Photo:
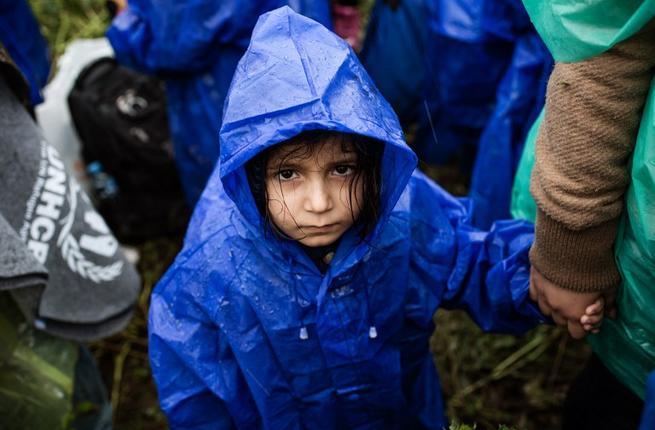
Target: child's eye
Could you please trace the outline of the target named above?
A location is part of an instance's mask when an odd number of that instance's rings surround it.
[[[295,171],[290,169],[283,169],[278,172],[278,175],[279,179],[284,180],[289,180],[294,179],[297,175]]]
[[[354,167],[349,165],[339,165],[334,168],[334,173],[338,176],[347,176],[353,173],[354,171]]]

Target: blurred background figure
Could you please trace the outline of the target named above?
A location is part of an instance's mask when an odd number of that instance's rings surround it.
[[[125,9],[119,12],[107,34],[120,64],[163,78],[166,85],[167,105],[176,163],[188,202],[193,206],[201,193],[218,157],[219,152],[218,133],[221,123],[223,103],[237,63],[247,48],[251,32],[260,14],[287,4],[299,12],[331,28],[330,7],[328,0],[229,0],[192,0],[181,3],[175,0],[131,0]]]
[[[373,5],[360,58],[367,71],[384,97],[393,107],[405,129],[417,120],[423,106],[425,85],[426,63],[425,43],[426,35],[426,2],[431,0],[379,0]]]
[[[529,126],[543,105],[546,81],[552,68],[552,58],[536,33],[520,0],[481,1],[477,0],[408,0],[380,1],[374,5],[361,54],[362,61],[386,99],[390,101],[413,140],[413,148],[423,163],[442,165],[455,163],[470,186],[470,195],[478,207],[474,223],[481,228],[488,228],[494,220],[508,217],[512,180]]]
[[[0,40],[29,85],[30,102],[32,107],[43,102],[42,89],[47,83],[50,72],[50,57],[45,39],[39,29],[39,25],[26,0],[0,0]]]
[[[334,32],[348,42],[354,50],[358,52],[361,48],[361,38],[362,22],[358,0],[333,0],[332,5],[332,18],[334,26]]]
[[[441,0],[428,2],[428,81],[426,97],[430,113],[428,124],[422,119],[417,138],[416,148],[426,161],[441,163],[457,160],[465,174],[471,173],[469,193],[479,210],[473,222],[479,227],[487,228],[494,220],[508,216],[512,179],[530,122],[538,113],[543,103],[546,81],[552,67],[552,59],[536,33],[520,0],[481,1],[477,0]]]

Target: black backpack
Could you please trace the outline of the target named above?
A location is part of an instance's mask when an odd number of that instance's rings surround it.
[[[188,220],[189,212],[174,162],[166,111],[166,102],[163,84],[159,79],[119,66],[113,58],[102,58],[85,67],[76,80],[68,98],[70,112],[82,145],[82,156],[87,166],[98,209],[121,242],[133,243],[158,236],[182,234]]]

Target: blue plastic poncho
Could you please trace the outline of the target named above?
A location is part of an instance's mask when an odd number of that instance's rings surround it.
[[[420,156],[429,162],[443,163],[466,147],[475,147],[481,131],[494,109],[497,87],[511,59],[517,29],[529,22],[525,13],[508,6],[512,0],[490,1],[482,0],[448,0],[442,1],[426,0],[427,33],[426,52],[427,75],[426,80],[426,99],[433,122],[424,121],[417,135],[417,147]]]
[[[330,22],[329,2],[324,0],[189,0],[182,2],[175,0],[130,0],[128,8],[117,16],[107,33],[119,63],[165,78],[169,121],[174,145],[175,157],[182,184],[190,204],[194,205],[201,193],[219,155],[217,132],[220,128],[225,97],[237,63],[248,45],[250,34],[259,15],[267,11],[289,4],[297,11],[326,25]]]
[[[639,429],[637,430],[650,430],[655,428],[655,370],[649,374],[646,384],[646,393],[644,403],[644,409],[642,413],[642,417]]]
[[[30,87],[30,100],[33,106],[43,102],[42,89],[47,83],[50,71],[50,60],[48,48],[45,40],[40,31],[38,23],[26,0],[0,0],[0,41],[5,47],[27,81]]]
[[[423,103],[425,87],[426,60],[425,53],[426,23],[426,0],[402,0],[395,10],[382,0],[378,0],[372,10],[360,59],[365,68],[384,97],[392,106],[403,123],[415,121],[424,110]]]
[[[552,58],[537,34],[520,0],[449,0],[443,1],[425,0],[429,40],[426,44],[426,59],[428,67],[426,100],[431,116],[431,124],[424,115],[416,137],[415,149],[424,161],[438,163],[447,162],[455,153],[464,159],[464,169],[470,168],[468,160],[477,148],[471,181],[470,196],[475,201],[476,211],[474,225],[487,229],[495,220],[509,217],[509,206],[512,182],[529,125],[543,105],[546,83],[552,67]]]
[[[450,196],[415,169],[416,157],[406,145],[397,119],[345,42],[319,24],[284,7],[262,16],[254,31],[251,44],[239,64],[227,99],[221,135],[221,158],[195,210],[182,251],[155,289],[151,302],[149,328],[150,357],[162,407],[173,429],[259,428],[363,429],[440,429],[446,425],[439,382],[427,341],[433,330],[432,315],[439,306],[465,308],[483,329],[519,332],[531,327],[541,316],[528,299],[528,250],[533,237],[530,223],[512,221],[497,223],[490,233],[476,230],[469,226],[469,206]],[[365,135],[383,141],[381,211],[377,225],[363,242],[353,230],[344,233],[328,271],[323,276],[297,243],[267,234],[249,187],[244,165],[258,153],[304,131],[320,129]]]
[[[530,126],[538,115],[544,104],[547,83],[553,66],[552,58],[537,33],[531,30],[517,38],[511,62],[498,88],[495,108],[481,135],[471,180],[469,195],[478,209],[474,215],[473,224],[480,228],[487,228],[496,220],[510,218],[510,206],[513,181]]]

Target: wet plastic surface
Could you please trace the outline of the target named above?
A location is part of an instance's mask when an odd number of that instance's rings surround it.
[[[261,17],[249,48],[237,69],[226,104],[221,137],[221,160],[197,206],[181,253],[153,292],[150,314],[150,356],[161,404],[173,428],[344,428],[442,428],[446,423],[437,373],[428,349],[428,339],[433,330],[432,314],[440,306],[465,309],[484,330],[520,332],[532,327],[542,317],[529,301],[527,251],[532,240],[532,225],[522,222],[500,222],[488,233],[470,227],[469,201],[453,198],[420,173],[415,171],[416,157],[406,145],[397,119],[345,42],[315,22],[282,8]],[[316,129],[362,134],[383,142],[381,206],[378,224],[363,242],[353,228],[344,234],[324,276],[297,244],[266,232],[251,194],[244,166],[256,154],[303,131]]]

